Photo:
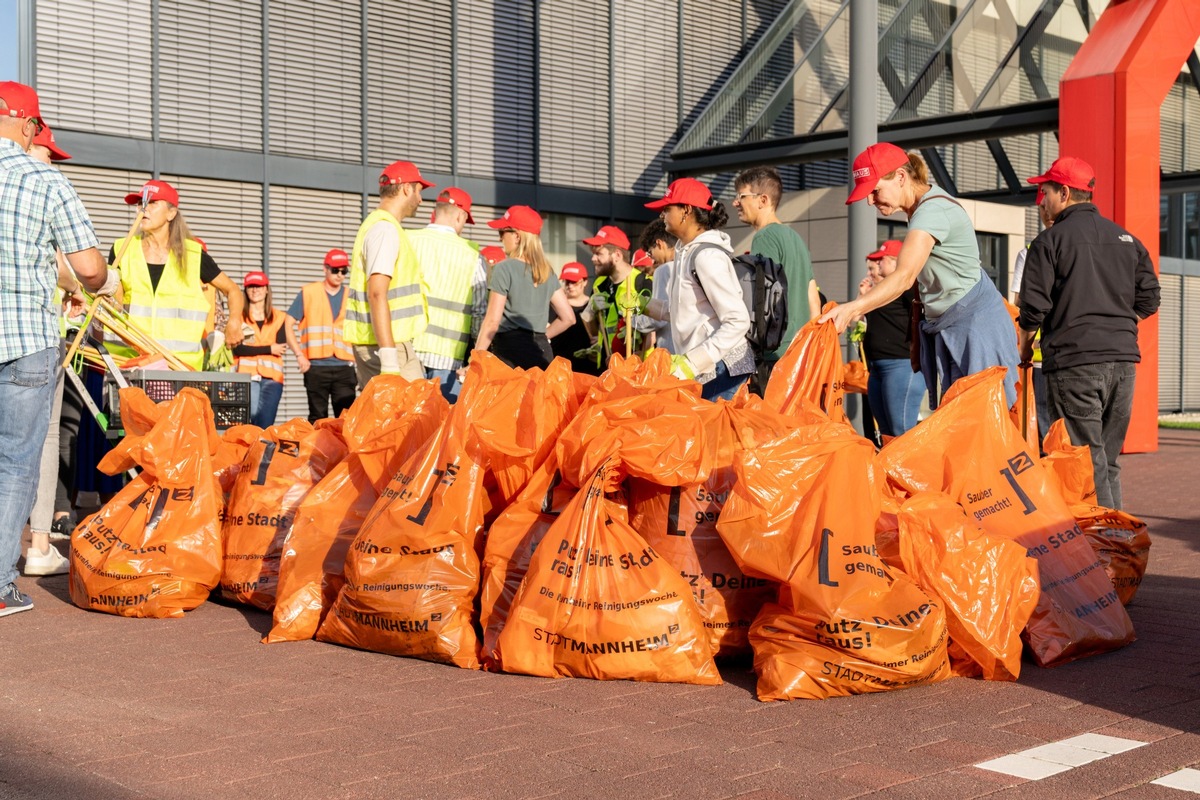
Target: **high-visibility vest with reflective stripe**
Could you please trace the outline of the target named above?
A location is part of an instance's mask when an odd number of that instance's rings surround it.
[[[466,358],[472,324],[473,280],[479,256],[476,246],[451,231],[427,228],[409,234],[410,241],[417,256],[426,285],[429,319],[427,328],[414,342],[415,351],[445,356],[460,362]]]
[[[267,379],[282,383],[284,382],[282,355],[265,354],[254,356],[240,356],[236,358],[236,372],[253,375],[257,374]],[[261,329],[254,322],[243,322],[244,344],[269,347],[277,342],[278,333],[288,316],[275,308],[272,321],[263,323]]]
[[[353,354],[343,339],[343,327],[346,311],[345,296],[341,304],[337,318],[333,318],[331,303],[323,280],[305,285],[302,289],[303,317],[299,324],[301,346],[304,350],[307,358],[311,360],[335,357],[349,362],[353,362]]]
[[[411,341],[425,330],[428,320],[428,308],[418,261],[406,234],[396,217],[381,209],[375,209],[362,223],[357,233],[352,251],[349,287],[344,301],[346,308],[343,326],[343,337],[346,343],[353,345],[376,345],[377,341],[372,324],[367,286],[368,278],[363,247],[367,232],[378,222],[387,222],[394,225],[399,236],[400,246],[387,294],[392,334],[396,343]]]
[[[185,258],[182,270],[174,252],[170,252],[156,291],[152,285],[140,238],[134,236],[119,265],[126,308],[133,323],[185,363],[197,370],[202,368],[204,354],[202,346],[210,305],[204,294],[200,277],[201,246],[193,240],[185,241]],[[137,355],[137,350],[113,343],[108,349],[114,354],[129,357]],[[123,247],[123,239],[118,239],[113,246],[118,253]]]
[[[599,325],[598,338],[601,348],[597,355],[597,366],[602,368],[612,353],[614,344],[621,329],[622,320],[616,303],[612,302],[597,318]],[[616,286],[613,296],[619,298],[631,305],[638,300],[636,289],[638,281],[643,273],[637,268],[632,268],[626,279]],[[600,276],[593,281],[592,297],[605,293],[600,290],[601,285],[612,278]]]

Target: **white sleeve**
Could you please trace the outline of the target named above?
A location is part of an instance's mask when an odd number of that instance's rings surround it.
[[[1009,289],[1010,294],[1020,294],[1024,268],[1028,252],[1028,248],[1022,248],[1019,252],[1016,258],[1013,271],[1012,280]]]
[[[713,333],[705,340],[686,354],[698,374],[712,371],[721,360],[744,340],[750,328],[750,319],[742,294],[740,284],[729,255],[718,248],[705,248],[694,256],[694,266],[707,299],[716,315]]]
[[[399,233],[394,225],[387,221],[380,221],[373,225],[366,233],[363,244],[365,265],[368,276],[378,273],[392,277],[400,252],[400,240]]]

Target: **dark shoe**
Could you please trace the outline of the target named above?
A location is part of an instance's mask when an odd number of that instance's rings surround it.
[[[9,615],[33,609],[33,603],[31,599],[20,592],[13,582],[0,590],[0,617]]]
[[[49,538],[54,541],[69,541],[72,533],[72,525],[70,515],[53,519]]]

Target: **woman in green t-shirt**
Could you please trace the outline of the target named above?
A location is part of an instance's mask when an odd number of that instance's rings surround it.
[[[538,213],[527,206],[512,206],[502,217],[486,224],[498,231],[506,257],[492,268],[489,283],[490,294],[486,313],[480,327],[476,348],[490,351],[512,368],[548,367],[553,357],[549,340],[571,327],[574,321],[574,313],[547,260],[539,236],[543,221]],[[552,307],[557,318],[549,324],[549,311]]]

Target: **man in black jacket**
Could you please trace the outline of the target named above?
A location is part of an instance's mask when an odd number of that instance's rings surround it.
[[[1090,446],[1099,505],[1119,509],[1122,503],[1118,461],[1130,419],[1134,392],[1135,366],[1140,360],[1136,323],[1159,310],[1160,286],[1145,246],[1127,231],[1101,216],[1091,200],[1095,183],[1094,170],[1083,160],[1068,156],[1058,158],[1047,172],[1028,181],[1039,185],[1038,204],[1055,224],[1037,237],[1029,249],[1020,296],[1021,361],[1031,361],[1035,332],[1042,330],[1043,365],[1053,416],[1064,418],[1072,443]]]

